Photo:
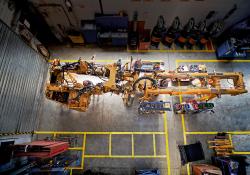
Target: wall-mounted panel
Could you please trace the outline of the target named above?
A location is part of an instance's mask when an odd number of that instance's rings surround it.
[[[27,132],[32,131],[36,128],[38,123],[39,109],[41,106],[41,100],[43,96],[43,92],[44,82],[48,69],[48,65],[44,58],[32,49],[18,36],[13,32],[4,24],[0,21],[0,132]]]

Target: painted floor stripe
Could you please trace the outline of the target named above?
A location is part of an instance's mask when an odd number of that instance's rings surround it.
[[[167,112],[166,112],[162,115],[164,115],[164,122],[165,138],[165,143],[166,141],[165,145],[166,149],[165,147],[166,151],[167,165],[168,171],[167,169],[168,175],[172,174],[171,173],[171,168],[170,164],[171,166],[170,159],[170,155],[169,146],[169,142],[168,138],[169,140],[168,133],[168,128],[167,124],[168,126],[167,117]]]
[[[185,119],[184,114],[181,114],[182,127],[183,133],[184,144],[186,145],[187,143],[186,128]],[[187,164],[186,167],[188,175],[190,175],[190,166],[191,165]],[[183,99],[182,100],[182,95],[179,96],[180,103],[182,103]],[[180,82],[178,82],[178,87],[180,91]],[[178,63],[176,60],[176,70],[178,66]]]
[[[60,134],[65,135],[83,135],[83,138],[82,147],[70,147],[69,150],[76,151],[82,151],[81,167],[66,167],[64,168],[71,170],[69,171],[76,170],[84,170],[84,163],[86,158],[106,158],[129,159],[139,158],[144,159],[142,158],[148,159],[152,159],[167,158],[167,156],[165,155],[157,155],[156,152],[156,148],[154,148],[154,154],[152,155],[135,155],[134,150],[134,135],[153,135],[151,136],[160,135],[164,135],[166,134],[165,130],[164,132],[91,132],[63,131],[34,131],[34,134],[46,134],[51,135],[56,138],[56,136]],[[86,144],[87,135],[109,135],[109,151],[108,155],[87,155],[85,154]],[[131,147],[132,155],[112,155],[112,135],[131,135]]]
[[[113,158],[124,159],[128,158],[126,159],[142,158],[153,158],[151,159],[158,158],[166,158],[166,155],[155,155],[157,156],[151,155],[133,155],[135,156],[131,155],[110,155],[112,156],[106,155],[85,155],[85,158]]]
[[[154,134],[159,135],[163,135],[166,133],[164,132],[146,132],[148,131],[142,132],[144,131],[140,132],[83,132],[67,131],[34,131],[34,134],[64,134],[81,135],[85,134],[90,135],[110,135],[108,134],[117,135],[132,135],[130,134],[139,135],[149,135]]]
[[[135,157],[134,154],[134,135],[132,133],[131,138],[131,152],[132,156],[130,157],[134,158]]]
[[[250,60],[204,60],[200,59],[202,60],[176,60],[177,63],[183,62],[181,63],[190,62],[214,62],[212,63],[217,62],[232,62],[241,63],[250,62]]]
[[[109,134],[109,154],[111,157],[112,153],[112,134]]]
[[[67,149],[72,150],[77,150],[82,151],[84,149],[81,147],[72,147]]]
[[[215,50],[127,50],[127,52],[132,53],[155,53],[155,52],[158,53],[215,53]]]
[[[237,152],[239,151],[235,152],[234,150],[233,154],[236,155],[250,155],[250,152]]]
[[[82,168],[80,167],[65,167],[65,169],[67,169],[72,170],[70,169],[75,170],[82,170]]]
[[[155,134],[151,135],[153,136],[152,140],[153,138],[153,152],[155,157],[156,153],[156,145]]]
[[[233,135],[250,135],[250,131],[199,131],[201,132],[195,131],[189,131],[191,132],[186,132],[187,135],[217,135],[219,133],[225,133]]]
[[[104,60],[99,59],[94,61],[97,63],[112,63],[117,62],[118,59],[102,59]],[[77,62],[79,60],[77,59],[61,59],[60,62],[67,63]],[[141,61],[145,61],[158,62],[162,62],[162,60],[154,59],[150,60],[152,59],[144,59]],[[130,59],[126,59],[124,60],[122,59],[123,62],[130,62]],[[91,62],[94,60],[85,60],[83,61]],[[48,62],[52,63],[50,62],[53,62],[53,59],[50,60]]]
[[[86,141],[86,136],[87,138],[86,134],[84,134],[82,146],[82,156],[81,167],[83,171],[84,169],[84,165],[85,155]]]

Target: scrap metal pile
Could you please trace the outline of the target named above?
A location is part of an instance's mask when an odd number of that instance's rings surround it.
[[[237,72],[215,73],[217,72],[208,73],[205,65],[200,65],[180,66],[174,71],[167,71],[163,69],[164,63],[162,62],[151,62],[138,59],[135,62],[131,56],[131,60],[123,65],[120,59],[116,63],[104,65],[95,64],[94,57],[92,57],[91,61],[88,61],[81,59],[73,63],[61,63],[59,59],[55,59],[52,63],[50,69],[50,78],[46,88],[46,96],[48,99],[56,101],[66,105],[71,109],[82,111],[86,111],[90,103],[92,95],[100,95],[106,93],[114,93],[118,95],[121,94],[123,101],[126,106],[131,106],[135,97],[139,98],[140,104],[138,109],[140,113],[147,113],[151,111],[158,112],[169,110],[170,106],[168,103],[159,102],[156,97],[161,94],[165,94],[173,96],[184,95],[192,95],[194,100],[198,102],[205,102],[216,97],[220,97],[227,94],[233,96],[245,93],[247,93],[243,79],[243,75],[241,72]],[[223,80],[232,81],[232,87],[223,87],[221,81]],[[77,81],[79,74],[82,77],[81,82]],[[186,105],[178,105],[178,111],[181,111],[180,106],[188,106]],[[167,108],[165,104],[169,105]],[[199,106],[198,104],[194,106]]]

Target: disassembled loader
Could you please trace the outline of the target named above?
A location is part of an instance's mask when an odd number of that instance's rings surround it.
[[[47,85],[46,94],[47,98],[67,105],[71,109],[82,111],[86,111],[90,103],[91,95],[99,95],[110,92],[118,95],[122,93],[122,99],[127,106],[133,105],[132,104],[134,97],[141,95],[140,100],[142,102],[154,101],[156,96],[161,94],[174,95],[194,95],[196,101],[207,101],[222,95],[230,95],[234,96],[240,94],[247,93],[243,79],[243,74],[240,72],[212,73],[208,73],[205,65],[192,65],[186,72],[182,65],[175,71],[167,71],[162,68],[163,62],[147,62],[139,60],[139,59],[134,62],[131,56],[131,61],[122,65],[120,59],[116,63],[105,65],[101,65],[95,64],[93,57],[90,62],[80,59],[74,63],[61,63],[59,59],[55,59],[52,63],[50,69],[50,79]],[[223,87],[222,80],[232,81],[231,87]],[[80,73],[85,79],[80,83],[75,79]]]

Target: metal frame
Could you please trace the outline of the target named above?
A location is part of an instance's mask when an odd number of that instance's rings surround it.
[[[170,160],[169,147],[168,126],[167,119],[167,115],[166,111],[163,115],[164,119],[164,132],[161,132],[161,134],[163,133],[165,137],[165,149],[166,155],[165,157],[167,161],[167,171],[169,175],[171,173]],[[62,133],[67,134],[71,133],[78,134],[101,134],[108,134],[111,132],[59,132]],[[152,132],[112,132],[110,133],[125,134],[144,134],[152,134]],[[35,131],[35,134],[53,134],[55,138],[57,133],[58,135],[58,132],[48,131],[42,132],[44,131]],[[69,167],[66,169],[70,169],[70,173],[72,174],[72,170],[77,169],[83,170],[84,168],[84,160],[82,160],[83,162],[82,161],[81,167]],[[115,61],[113,60],[104,59],[102,60],[95,60],[96,62],[103,63],[109,63]],[[71,148],[68,150],[80,150],[82,149],[83,151],[82,157],[85,158],[84,151],[85,151],[83,148],[85,147],[81,147],[77,148]],[[148,157],[139,156],[138,158],[156,158],[158,157],[154,155],[154,156],[151,155]],[[142,61],[147,61],[162,62],[162,60],[148,60],[146,59]],[[64,62],[68,62],[69,63],[77,61],[75,60],[61,60]],[[85,141],[83,141],[83,145],[87,144],[86,143],[86,136],[83,137],[85,137]],[[122,60],[126,62],[130,61],[129,59],[127,60]],[[155,136],[153,136],[153,143],[154,142]],[[156,132],[152,135],[156,135],[158,133]],[[53,60],[49,60],[49,62],[53,62]],[[95,158],[102,158],[100,157],[96,156]],[[126,157],[122,156],[121,158],[128,158]],[[112,139],[112,136],[108,138]],[[92,61],[90,60],[85,60],[88,61]],[[110,154],[110,150],[109,148],[109,152]],[[109,144],[112,145],[112,144],[113,143]],[[114,157],[117,158],[119,157]],[[133,157],[136,158],[138,157]]]
[[[179,65],[179,63],[225,63],[229,62],[238,63],[250,63],[250,60],[178,60],[178,59],[174,62],[176,62],[176,69]],[[213,132],[207,131],[209,132],[197,132],[187,131],[186,128],[185,119],[185,115],[183,114],[181,114],[182,127],[183,133],[184,144],[187,144],[187,135],[216,135],[222,131],[217,131]],[[232,135],[250,135],[250,131],[230,131],[226,132],[223,132],[229,134],[229,136],[232,146],[233,144],[232,139]],[[235,152],[234,150],[233,154],[244,155],[250,155],[250,151],[248,152]],[[188,175],[190,175],[191,174],[190,165],[191,164],[187,164],[186,166]],[[182,95],[179,96],[180,103],[182,103],[183,102]]]

